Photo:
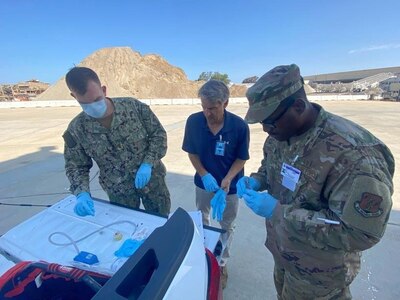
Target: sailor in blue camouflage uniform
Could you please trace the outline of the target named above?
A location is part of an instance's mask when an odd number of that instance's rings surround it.
[[[83,111],[72,120],[63,136],[65,141],[64,153],[66,174],[70,182],[70,191],[77,196],[75,211],[79,216],[94,215],[95,211],[89,187],[89,172],[93,164],[92,159],[97,163],[100,172],[99,179],[100,184],[109,196],[110,202],[123,205],[132,208],[139,208],[141,200],[146,210],[164,215],[168,215],[170,211],[170,195],[165,182],[166,169],[160,159],[165,156],[167,148],[167,135],[163,127],[149,106],[133,98],[106,98],[106,87],[102,86],[96,73],[91,69],[84,67],[74,67],[66,74],[66,81],[73,97],[79,102]]]
[[[385,231],[392,205],[394,163],[394,159],[389,149],[378,139],[365,129],[349,120],[325,111],[322,107],[307,100],[298,66],[292,65],[277,66],[265,74],[247,91],[249,108],[245,119],[250,123],[261,123],[265,132],[269,134],[264,144],[264,157],[257,172],[241,178],[237,185],[238,194],[255,213],[266,218],[267,239],[266,246],[272,254],[275,262],[274,278],[278,299],[351,299],[349,286],[359,271],[361,252],[373,246],[380,241]]]

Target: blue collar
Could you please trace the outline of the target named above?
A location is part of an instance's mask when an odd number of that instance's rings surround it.
[[[229,131],[233,130],[232,126],[230,126],[231,124],[230,125],[232,118],[232,114],[225,109],[224,110],[224,122],[223,126],[220,131],[215,135],[217,135],[229,132]],[[212,134],[207,124],[207,120],[203,113],[202,114],[202,121],[203,119],[202,127],[206,130],[210,131],[211,135]]]

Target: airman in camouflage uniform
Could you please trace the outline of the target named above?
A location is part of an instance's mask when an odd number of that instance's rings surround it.
[[[241,185],[245,184],[245,190],[241,187],[245,202],[258,214],[266,217],[267,238],[265,246],[272,252],[275,263],[274,278],[278,299],[351,299],[349,286],[359,271],[361,252],[375,245],[383,236],[392,206],[394,159],[390,151],[383,143],[362,127],[348,120],[325,111],[321,106],[308,102],[298,67],[293,65],[275,67],[263,76],[248,91],[249,109],[245,119],[250,123],[262,122],[264,129],[269,135],[264,144],[264,158],[258,171],[243,179],[238,184],[238,191]],[[259,193],[253,198],[246,195],[252,188],[260,191],[267,190],[268,193]],[[252,201],[261,195],[264,202]],[[249,187],[249,180],[258,183]]]
[[[160,159],[166,154],[167,146],[167,138],[165,130],[155,115],[147,105],[133,98],[109,98],[98,96],[106,101],[108,106],[104,117],[96,118],[89,115],[84,111],[73,119],[64,135],[65,143],[64,153],[66,173],[71,185],[70,189],[73,194],[78,195],[83,192],[89,192],[89,171],[93,165],[92,158],[97,164],[100,170],[99,183],[107,193],[111,202],[124,205],[133,208],[139,208],[141,199],[146,210],[166,215],[170,212],[170,195],[165,182],[166,169]],[[145,186],[141,188],[135,188],[135,178],[140,167],[144,163],[151,166],[151,177]],[[97,86],[100,82],[89,78],[87,95],[91,86],[98,92]],[[77,99],[85,110],[84,98]]]

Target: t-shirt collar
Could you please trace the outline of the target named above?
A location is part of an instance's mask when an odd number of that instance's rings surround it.
[[[229,126],[231,118],[231,116],[229,112],[225,109],[224,110],[224,124],[220,131],[217,133],[219,134],[228,132],[232,130],[234,129],[230,127],[232,126]],[[203,122],[202,127],[208,130],[209,130],[208,126],[207,125],[207,120],[203,113]]]

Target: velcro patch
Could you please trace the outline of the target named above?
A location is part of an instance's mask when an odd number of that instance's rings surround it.
[[[71,133],[68,130],[64,132],[63,136],[62,136],[65,142],[69,148],[71,148],[75,147],[77,143],[76,142]]]
[[[364,192],[361,197],[361,201],[356,201],[354,204],[355,209],[362,215],[365,217],[376,217],[380,216],[383,212],[383,211],[380,207],[382,201],[383,201],[382,197],[377,195],[366,192]]]
[[[343,222],[349,226],[358,229],[367,234],[379,238],[383,235],[391,208],[392,204],[390,188],[383,182],[375,178],[368,176],[360,175],[355,177],[353,181],[348,180],[348,182],[351,186],[349,193],[346,199],[341,218]],[[338,193],[339,198],[344,194]],[[348,186],[344,186],[344,190],[348,189]],[[334,197],[332,200],[336,200]]]

